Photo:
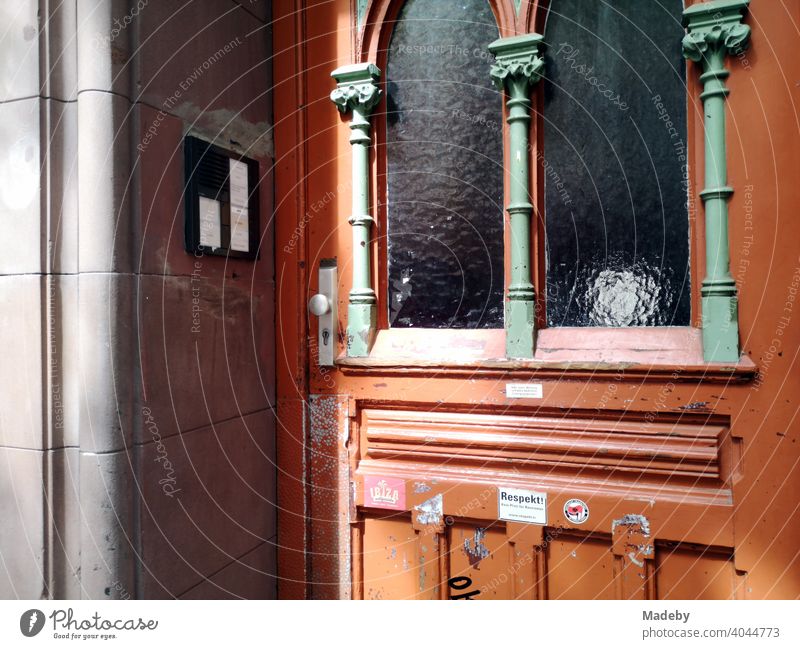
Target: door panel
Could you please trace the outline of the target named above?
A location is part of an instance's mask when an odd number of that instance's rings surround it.
[[[597,537],[570,534],[566,533],[555,540],[548,546],[547,559],[548,571],[547,575],[548,595],[549,599],[614,599],[613,570],[613,556],[610,551],[610,539]]]
[[[731,552],[715,548],[690,547],[682,544],[658,545],[656,549],[657,577],[657,589],[658,599],[731,599],[736,589],[737,581]]]
[[[378,342],[370,357],[345,358],[348,294],[353,285],[351,128],[330,102],[333,68],[370,61],[380,66],[401,1],[372,0],[358,24],[349,0],[310,6],[282,0],[276,3],[276,106],[298,106],[276,121],[276,186],[280,348],[286,360],[279,368],[281,503],[279,533],[283,596],[383,598],[451,597],[598,598],[797,597],[800,581],[795,539],[800,535],[800,518],[785,511],[798,491],[796,397],[800,384],[790,350],[800,347],[800,329],[778,324],[797,283],[797,220],[772,218],[799,202],[800,185],[774,177],[774,156],[781,156],[782,179],[797,177],[798,165],[787,152],[799,150],[800,135],[787,133],[779,146],[770,137],[770,123],[794,123],[776,107],[792,105],[777,71],[800,65],[790,51],[796,40],[791,21],[753,2],[753,58],[730,75],[730,119],[771,113],[769,121],[749,120],[750,129],[730,131],[731,214],[747,215],[730,221],[731,256],[740,290],[741,339],[747,353],[736,366],[700,362],[700,294],[705,243],[700,210],[691,218],[692,328],[602,332],[540,329],[538,357],[529,361],[505,360],[503,330],[425,331],[387,328],[385,101],[372,114],[370,171],[372,274],[379,301]],[[319,260],[336,258],[339,272],[337,358],[335,367],[320,367],[307,339],[317,339],[316,319],[307,317],[305,303],[317,290]],[[499,520],[498,487],[534,490],[547,495],[547,525]],[[540,2],[517,15],[512,2],[492,1],[501,35],[542,31]],[[363,492],[366,478],[399,480],[406,490],[402,509],[367,506]],[[690,104],[686,146],[692,188],[701,187],[703,112]],[[531,129],[531,180],[537,212],[542,212],[542,134],[535,119]],[[572,498],[587,503],[590,517],[580,524],[568,521],[563,506]],[[537,292],[545,286],[542,237],[531,259]],[[509,397],[507,387],[516,383],[536,383],[541,397]],[[690,71],[688,97],[700,95],[699,76]],[[763,215],[755,237],[751,212],[755,204]],[[762,99],[749,92],[755,82],[768,90]],[[508,157],[508,134],[498,130]],[[541,96],[530,97],[541,115]]]
[[[456,579],[467,578],[472,583],[461,591],[450,588],[450,598],[457,597],[464,591],[480,590],[480,594],[473,598],[509,599],[513,597],[513,584],[510,573],[513,562],[512,547],[508,543],[504,527],[496,525],[481,528],[480,524],[456,523],[450,526],[449,545],[449,562],[450,570],[448,581],[458,585]]]
[[[382,518],[370,518],[365,519],[362,562],[364,566],[363,591],[365,599],[405,599],[415,597],[418,586],[416,534],[411,526],[410,519],[402,517]]]

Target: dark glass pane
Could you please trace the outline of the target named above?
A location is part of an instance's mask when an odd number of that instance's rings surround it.
[[[544,162],[546,217],[547,281],[546,293],[549,326],[687,326],[690,321],[688,201],[686,178],[686,106],[685,63],[680,52],[682,0],[553,0],[546,25],[546,54]]]
[[[503,324],[503,240],[502,103],[500,93],[490,85],[488,44],[499,36],[496,23],[487,0],[461,0],[452,3],[439,0],[410,0],[404,5],[392,34],[387,66],[387,111],[389,312],[392,327],[472,328],[501,328]]]

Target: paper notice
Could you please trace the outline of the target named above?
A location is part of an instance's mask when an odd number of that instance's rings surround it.
[[[200,233],[199,242],[201,246],[216,249],[221,247],[221,206],[219,201],[201,196],[199,198],[199,227]]]
[[[249,210],[245,207],[238,207],[231,204],[231,227],[230,250],[236,251],[249,252],[250,248],[249,243]]]
[[[245,163],[231,159],[229,160],[230,194],[230,205],[245,208],[249,206],[248,168]]]

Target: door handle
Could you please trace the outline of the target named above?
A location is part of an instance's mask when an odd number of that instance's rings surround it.
[[[312,296],[308,303],[309,312],[318,318],[317,354],[319,367],[334,367],[338,326],[337,308],[338,300],[338,287],[336,259],[323,259],[320,263],[318,278],[319,293]]]

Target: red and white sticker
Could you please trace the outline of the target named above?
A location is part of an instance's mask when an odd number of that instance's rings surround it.
[[[565,502],[564,509],[563,509],[565,518],[570,522],[574,524],[581,524],[587,521],[589,517],[589,509],[587,504],[583,500],[577,499],[571,499]]]
[[[365,476],[364,481],[364,506],[402,511],[406,509],[406,494],[405,490],[406,484],[404,479],[388,477],[372,476]]]

